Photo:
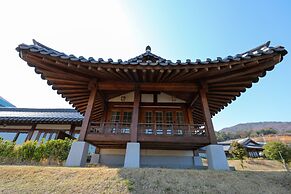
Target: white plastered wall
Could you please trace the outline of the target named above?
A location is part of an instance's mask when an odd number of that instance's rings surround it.
[[[193,154],[193,151],[191,150],[157,150],[145,149],[141,149],[141,156],[191,156],[192,158]],[[100,150],[100,154],[109,155],[125,155],[125,149],[109,149],[103,148],[101,149]]]
[[[175,97],[162,92],[163,93],[158,94],[157,97],[158,103],[185,103],[185,101]],[[134,100],[134,92],[130,92],[116,97],[109,99],[109,102],[133,102]],[[152,94],[142,94],[141,97],[141,102],[154,102],[154,95]]]

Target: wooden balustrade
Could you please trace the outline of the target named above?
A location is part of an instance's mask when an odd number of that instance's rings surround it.
[[[126,134],[130,134],[130,129],[131,123],[112,122],[91,122],[88,133],[91,134],[114,134],[119,135]]]
[[[159,123],[139,123],[139,126],[138,131],[140,135],[148,135],[167,136],[182,136],[180,137],[187,136],[206,136],[206,126],[203,124],[192,124],[194,125],[187,124]]]
[[[195,137],[203,136],[207,136],[207,132],[206,125],[204,124],[196,124],[192,125],[186,124],[180,124],[158,123],[139,123],[138,126],[138,136],[143,135],[169,136],[182,136],[180,137],[187,136],[197,136]],[[114,122],[91,122],[89,127],[88,134],[104,134],[117,135],[130,134],[131,125],[130,123]]]

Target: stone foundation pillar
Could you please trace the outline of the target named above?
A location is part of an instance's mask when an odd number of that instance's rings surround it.
[[[124,168],[139,168],[140,166],[140,143],[135,143],[129,142],[126,147],[126,151],[124,163]]]
[[[204,167],[203,166],[202,160],[200,156],[193,156],[194,168],[198,168],[197,169]]]
[[[99,164],[100,154],[92,154],[91,157],[90,164]]]
[[[218,145],[213,144],[206,146],[206,151],[208,162],[208,169],[215,170],[229,170],[229,167],[224,150],[222,145]]]
[[[89,145],[87,142],[81,141],[76,141],[78,142],[73,142],[66,162],[66,166],[69,166],[82,167],[86,165],[86,163],[88,152]]]

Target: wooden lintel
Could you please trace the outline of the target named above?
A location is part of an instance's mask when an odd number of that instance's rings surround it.
[[[192,83],[153,83],[147,82],[149,83],[139,83],[138,86],[140,91],[167,91],[186,92],[194,92],[198,90],[198,88],[196,84]],[[123,82],[98,82],[98,89],[101,90],[110,91],[114,91],[118,90],[121,91],[132,91],[136,88],[136,84],[135,83]]]

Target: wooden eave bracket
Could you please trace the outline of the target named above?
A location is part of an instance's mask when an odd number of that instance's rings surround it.
[[[88,90],[92,90],[93,88],[98,87],[97,80],[95,79],[91,79],[89,83],[88,84]]]
[[[208,93],[208,85],[206,81],[201,81],[200,84],[200,88],[198,89],[204,89],[206,93],[207,91]]]

